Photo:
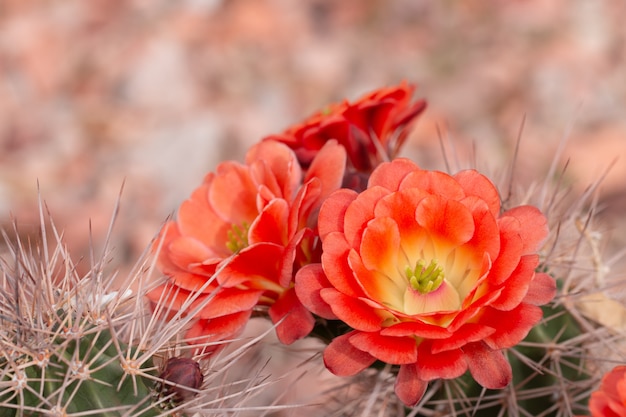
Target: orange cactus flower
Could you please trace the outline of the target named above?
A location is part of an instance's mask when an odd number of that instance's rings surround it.
[[[516,345],[542,317],[541,305],[551,300],[556,292],[555,282],[548,274],[534,272],[540,262],[536,251],[548,232],[546,219],[537,208],[522,205],[502,213],[498,191],[487,178],[471,169],[452,176],[442,172],[422,170],[409,160],[396,159],[378,167],[371,175],[367,189],[360,193],[345,189],[332,193],[321,207],[318,224],[323,250],[321,263],[304,266],[296,275],[296,293],[306,307],[323,318],[341,320],[354,330],[333,339],[324,352],[324,363],[330,371],[341,376],[354,375],[373,364],[376,360],[399,366],[395,389],[399,398],[407,405],[417,404],[432,379],[455,379],[469,370],[476,381],[486,388],[501,388],[510,383],[512,371],[501,350]]]
[[[617,366],[603,377],[599,390],[592,393],[589,403],[589,407],[592,417],[619,417],[626,416],[626,366]]]
[[[170,306],[170,314],[181,309],[192,311],[201,304],[206,304],[195,314],[197,319],[185,336],[190,339],[213,341],[234,337],[242,330],[256,306],[268,306],[268,315],[277,324],[276,331],[281,342],[288,344],[308,334],[313,327],[314,319],[298,300],[293,289],[293,275],[302,265],[316,260],[313,256],[316,232],[317,211],[322,201],[341,185],[346,159],[345,150],[333,140],[324,145],[305,176],[293,152],[285,144],[268,141],[257,144],[247,153],[245,164],[228,161],[219,165],[215,173],[208,173],[204,181],[180,207],[176,219],[165,226],[157,243],[159,268],[168,277],[168,282],[152,291],[148,297],[152,302]],[[196,297],[194,302],[186,306],[192,296]]]
[[[353,103],[346,101],[330,105],[299,124],[289,128],[284,133],[269,136],[264,139],[279,141],[294,149],[302,166],[306,168],[326,142],[331,139],[336,139],[347,151],[351,170],[368,174],[381,162],[391,159],[396,156],[401,146],[405,141],[409,132],[406,128],[426,108],[426,102],[422,100],[411,102],[415,87],[406,83],[395,86],[380,89],[365,95]]]

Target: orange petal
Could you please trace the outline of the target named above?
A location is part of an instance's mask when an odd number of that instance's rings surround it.
[[[450,337],[450,332],[445,328],[417,321],[412,321],[408,322],[402,322],[383,329],[380,331],[381,335],[390,336],[407,336],[424,338],[429,339],[444,339]]]
[[[492,335],[496,330],[492,328],[479,323],[466,323],[458,329],[452,333],[451,333],[449,338],[431,341],[431,353],[436,354],[450,350],[461,348],[468,343],[475,342],[482,340],[486,337]]]
[[[369,332],[380,330],[382,319],[376,313],[374,309],[367,304],[360,300],[343,294],[333,288],[325,288],[320,291],[320,296],[331,308],[333,312],[339,319],[343,321],[351,327],[357,330]]]
[[[324,145],[315,158],[307,171],[304,181],[306,183],[312,178],[318,178],[321,180],[322,190],[319,198],[322,200],[326,199],[332,192],[340,188],[342,184],[346,163],[347,157],[345,148],[338,144],[336,140],[328,140]]]
[[[437,195],[446,199],[455,200],[459,200],[465,197],[463,189],[453,177],[445,173],[438,171],[423,170],[419,169],[412,172],[405,177],[400,186],[401,189],[412,188],[417,188],[431,194]]]
[[[488,389],[500,389],[509,384],[512,378],[512,372],[511,365],[504,357],[501,351],[489,349],[484,343],[480,342],[466,345],[463,349],[468,363],[469,369],[474,379],[482,386]]]
[[[542,305],[547,303],[555,297],[556,293],[556,280],[549,275],[544,273],[536,273],[531,283],[523,302],[536,305]]]
[[[396,394],[401,401],[407,406],[412,407],[416,405],[421,399],[426,391],[428,384],[427,382],[419,378],[416,364],[405,364],[401,366],[397,376],[394,388]]]
[[[302,304],[312,312],[326,319],[337,320],[337,316],[333,312],[328,303],[321,298],[320,291],[324,288],[328,288],[330,285],[323,271],[321,264],[309,264],[300,269],[296,274],[295,283],[295,291]]]
[[[494,309],[489,307],[485,307],[479,321],[482,324],[495,329],[495,333],[485,338],[484,340],[492,349],[499,349],[508,348],[514,346],[524,339],[533,326],[537,324],[541,319],[543,314],[541,308],[533,305],[522,303],[515,308],[509,311],[503,311]]]
[[[377,203],[381,198],[389,194],[387,190],[381,187],[376,186],[368,189],[358,194],[345,211],[343,229],[347,241],[353,248],[359,248],[361,237],[366,223],[374,217],[374,210]]]
[[[472,237],[475,231],[474,220],[470,211],[464,205],[457,201],[445,199],[439,195],[432,195],[421,200],[416,209],[416,221],[432,235],[436,239],[441,240],[448,245],[455,246],[459,246],[469,241]]]
[[[358,195],[355,191],[346,189],[340,189],[329,196],[322,205],[318,218],[318,227],[320,237],[323,241],[327,234],[334,232],[344,232],[344,223],[345,213],[348,207]]]
[[[291,198],[294,191],[301,183],[303,175],[301,168],[293,151],[287,146],[281,143],[274,141],[262,141],[250,148],[246,155],[246,164],[254,168],[253,170],[257,184],[266,184],[275,195],[285,198]],[[267,172],[259,167],[258,163],[267,168]]]
[[[511,275],[502,286],[502,291],[500,297],[492,302],[490,306],[499,310],[508,311],[518,306],[527,295],[530,285],[535,275],[535,269],[539,263],[539,259],[538,255],[526,255],[521,258],[517,268],[513,271]]]
[[[289,204],[283,199],[276,198],[269,203],[256,218],[250,226],[248,233],[248,240],[250,245],[263,242],[274,243],[280,245],[286,245],[289,239],[288,232]]]
[[[384,336],[375,332],[356,332],[349,340],[352,345],[358,349],[367,352],[378,359],[386,363],[393,364],[407,364],[416,362],[417,358],[417,345],[415,340],[410,337],[396,337]]]
[[[186,332],[185,337],[189,344],[194,344],[203,343],[214,341],[221,341],[234,338],[242,332],[250,317],[252,311],[248,310],[226,316],[221,317],[208,320],[197,320],[192,327]]]
[[[361,258],[364,266],[368,269],[390,274],[392,278],[398,275],[398,256],[400,252],[400,234],[398,226],[391,218],[385,217],[377,217],[368,222],[363,234],[359,252]]]
[[[548,232],[547,220],[540,210],[532,206],[519,206],[505,212],[501,217],[512,217],[518,220],[520,226],[519,231],[524,246],[522,250],[524,254],[531,253],[537,250],[543,242],[547,236]]]
[[[228,256],[227,249],[225,243],[227,239],[227,234],[231,227],[231,224],[215,213],[208,201],[208,196],[210,184],[205,183],[192,192],[191,197],[182,203],[178,210],[177,219],[177,225],[182,235],[195,238],[219,253],[223,256]]]
[[[256,205],[257,186],[252,180],[249,173],[249,168],[234,162],[228,161],[220,164],[217,168],[217,172],[210,186],[208,200],[217,215],[224,221],[233,224],[251,223],[256,216],[258,212]]]
[[[489,281],[494,285],[499,285],[507,279],[517,266],[521,257],[524,245],[520,236],[519,223],[515,218],[509,217],[498,219],[498,225],[500,229],[500,252],[498,256],[493,262],[489,275]]]
[[[270,308],[268,313],[273,323],[276,324],[276,334],[281,343],[288,345],[308,335],[313,329],[315,321],[310,311],[304,307],[297,297],[293,287],[283,293]]]
[[[455,179],[463,189],[466,196],[476,196],[486,202],[493,217],[498,217],[500,214],[500,197],[498,191],[492,182],[485,176],[474,170],[463,170],[454,175]]]
[[[280,279],[281,264],[284,253],[284,247],[271,243],[258,243],[244,249],[232,258],[225,260],[226,264],[224,268],[217,276],[218,281],[222,286],[231,287],[245,285],[251,288],[259,288],[273,290],[282,292],[282,287],[276,282]]]
[[[340,376],[352,376],[357,374],[368,367],[376,361],[376,358],[364,351],[358,349],[348,341],[355,332],[351,332],[334,338],[331,342],[325,349],[323,355],[324,363],[327,369],[334,374]]]
[[[372,173],[368,182],[368,188],[372,188],[376,186],[384,187],[387,191],[397,191],[400,187],[400,185],[407,175],[412,172],[420,168],[411,160],[404,158],[397,158],[392,161],[380,164]]]
[[[351,250],[345,239],[344,234],[337,233],[330,233],[323,242],[322,264],[326,276],[332,285],[341,292],[350,296],[357,297],[364,296],[363,290],[354,278],[353,272],[348,262],[348,257]]]
[[[432,352],[430,341],[427,340],[420,343],[418,350],[418,358],[417,365],[420,378],[426,381],[430,381],[436,379],[453,379],[462,375],[466,372],[468,365],[462,350],[457,348],[447,350],[440,352]]]

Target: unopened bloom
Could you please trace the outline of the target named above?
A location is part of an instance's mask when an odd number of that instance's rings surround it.
[[[306,266],[296,275],[296,292],[305,306],[324,318],[341,320],[354,329],[334,339],[324,351],[324,361],[330,371],[341,376],[354,375],[377,361],[400,366],[394,391],[407,406],[418,403],[431,379],[455,379],[469,370],[476,381],[486,388],[503,388],[512,378],[511,367],[501,350],[516,345],[542,317],[541,305],[552,299],[555,293],[555,282],[548,274],[534,272],[540,262],[536,251],[548,232],[546,219],[537,208],[522,205],[502,213],[498,191],[487,178],[473,170],[462,171],[452,176],[442,172],[422,170],[409,160],[397,159],[381,165],[372,173],[366,190],[360,193],[350,190],[337,190],[322,204],[318,223],[323,250],[321,263]]]
[[[405,83],[397,86],[379,89],[372,92],[351,103],[347,101],[330,105],[299,124],[289,128],[281,134],[268,136],[265,140],[275,140],[286,144],[295,151],[302,166],[307,168],[315,156],[328,140],[334,139],[347,149],[350,174],[362,173],[369,174],[380,162],[391,159],[396,156],[401,146],[407,138],[409,131],[407,127],[426,108],[426,103],[423,99],[412,103],[412,97],[415,87]]]
[[[626,416],[626,366],[617,366],[603,377],[599,390],[592,393],[589,403],[589,407],[592,417],[619,417]]]
[[[176,219],[164,226],[159,243],[158,265],[169,281],[148,294],[152,302],[168,306],[172,312],[179,311],[192,296],[197,298],[185,311],[191,311],[199,305],[205,304],[196,314],[196,320],[185,336],[189,339],[215,341],[233,337],[242,330],[256,306],[267,306],[269,317],[277,324],[276,332],[282,342],[288,344],[308,334],[313,327],[314,319],[298,300],[293,289],[293,274],[300,266],[315,260],[312,253],[316,227],[316,214],[322,201],[341,184],[345,162],[345,150],[334,141],[330,141],[322,148],[305,176],[291,148],[278,142],[268,141],[257,144],[247,153],[245,164],[229,161],[219,165],[215,173],[208,173],[204,181],[180,207]]]

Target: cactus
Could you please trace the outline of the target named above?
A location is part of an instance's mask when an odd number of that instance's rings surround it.
[[[4,231],[6,250],[0,260],[0,416],[6,417],[50,416],[59,417],[73,416],[136,417],[199,415],[235,415],[242,409],[244,401],[272,383],[256,375],[225,383],[228,371],[259,338],[251,340],[234,350],[212,358],[212,365],[202,353],[208,346],[180,339],[181,329],[188,325],[189,319],[180,314],[169,317],[167,303],[151,308],[147,306],[143,294],[160,281],[149,278],[154,265],[148,256],[144,256],[121,285],[115,288],[116,275],[106,270],[108,239],[105,245],[105,255],[93,262],[87,274],[80,276],[49,214],[45,215],[40,203],[41,242],[25,245],[14,222],[13,239]]]

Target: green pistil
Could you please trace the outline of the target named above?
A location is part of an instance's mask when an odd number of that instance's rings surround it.
[[[405,272],[412,288],[422,294],[426,294],[438,289],[444,280],[443,268],[439,266],[437,260],[433,259],[427,267],[426,264],[423,260],[419,260],[416,265],[414,270],[407,266]]]
[[[248,232],[249,226],[246,222],[242,222],[241,226],[237,225],[233,225],[231,229],[227,234],[228,240],[226,243],[227,248],[233,253],[236,253],[248,246]]]

